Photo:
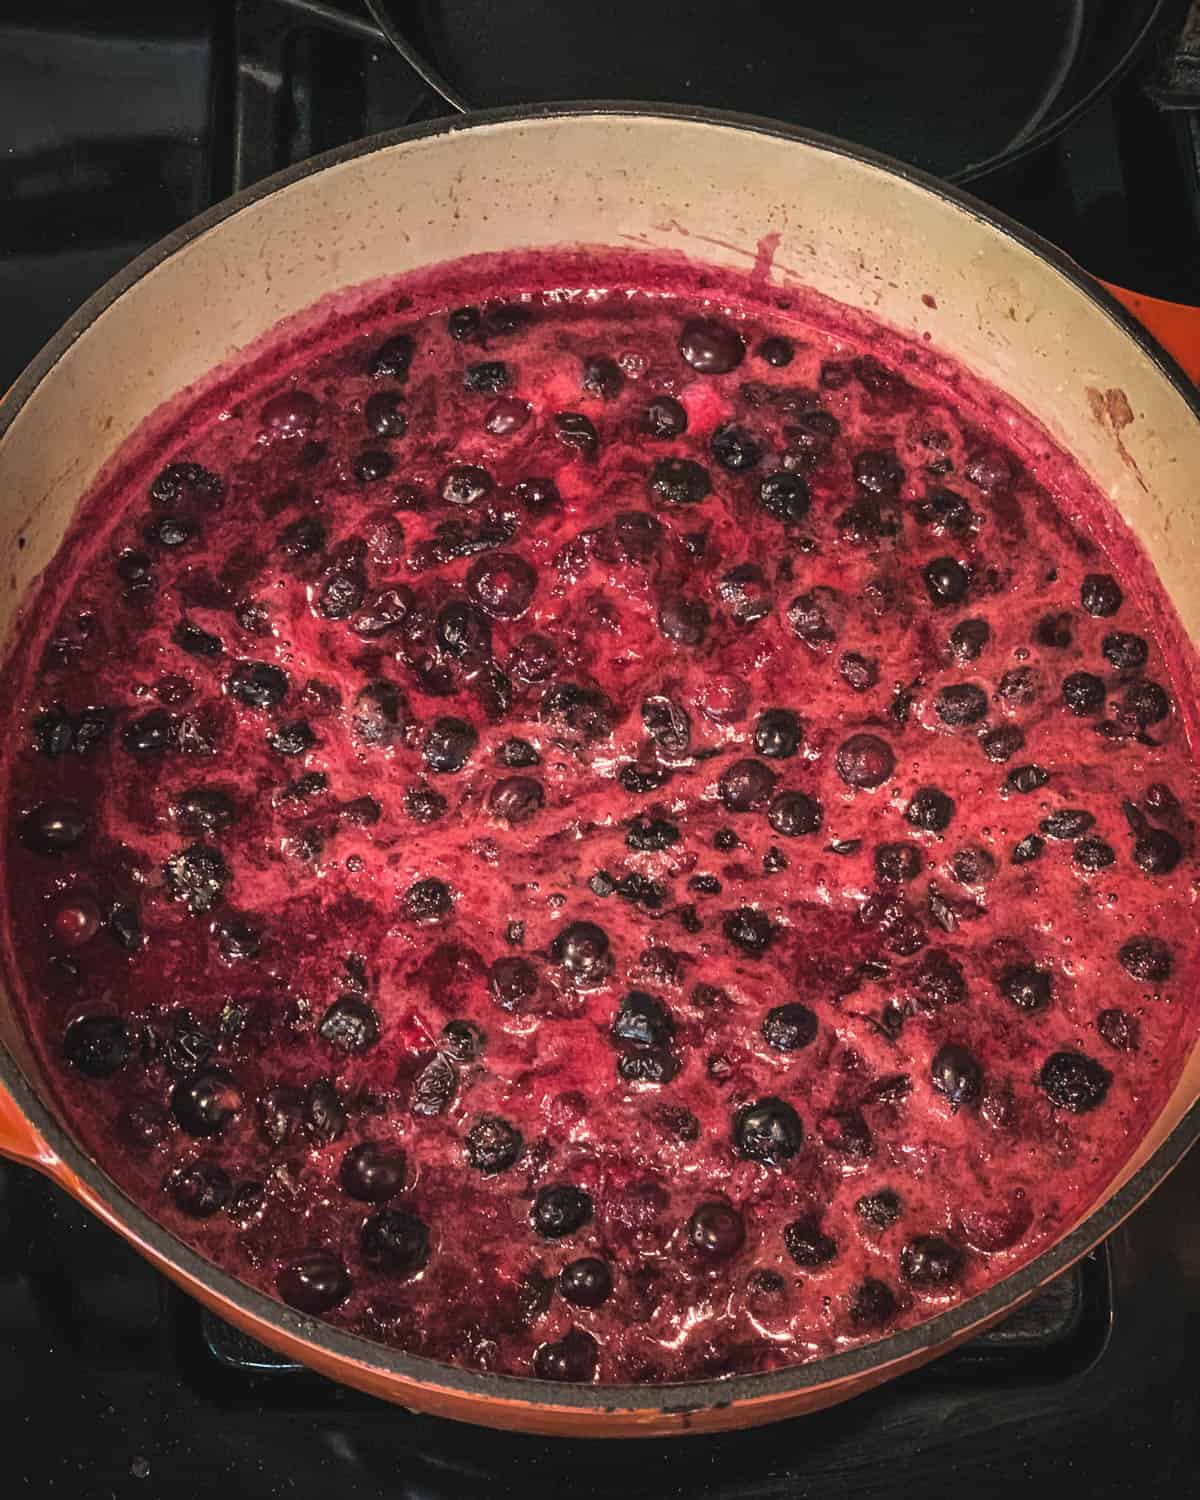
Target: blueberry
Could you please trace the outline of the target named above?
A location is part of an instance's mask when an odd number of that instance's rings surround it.
[[[445,920],[453,911],[453,896],[448,884],[435,878],[426,878],[412,884],[405,893],[402,904],[405,916],[411,921],[422,924],[432,924]]]
[[[599,435],[592,421],[581,413],[564,411],[555,414],[554,420],[556,436],[563,444],[576,450],[587,457],[593,456],[599,447]]]
[[[1069,613],[1047,614],[1037,622],[1034,632],[1035,641],[1040,645],[1053,649],[1067,649],[1073,642],[1073,616]]]
[[[435,633],[438,647],[447,655],[465,662],[479,662],[490,657],[492,650],[491,624],[480,608],[463,600],[450,600],[439,610],[436,620]]]
[[[229,963],[253,959],[260,953],[263,940],[263,928],[260,923],[242,914],[228,913],[214,923],[213,932],[220,953]]]
[[[848,1160],[867,1161],[874,1155],[874,1143],[870,1129],[861,1111],[854,1109],[834,1111],[820,1120],[820,1133],[823,1145]],[[877,1102],[881,1096],[872,1089],[871,1102]]]
[[[986,716],[988,709],[988,700],[986,692],[975,684],[963,683],[946,686],[938,692],[935,699],[935,710],[946,725],[956,726],[974,724]]]
[[[1004,763],[1025,746],[1025,734],[1016,724],[1003,724],[987,731],[980,736],[980,743],[986,758],[995,763]],[[1041,768],[1030,768],[1039,773]]]
[[[874,861],[877,879],[884,883],[904,883],[912,880],[921,872],[924,862],[921,851],[916,845],[900,842],[880,844],[875,850]]]
[[[999,988],[1004,997],[1023,1011],[1032,1012],[1043,1010],[1050,1005],[1053,997],[1052,975],[1048,972],[1031,965],[1014,965],[1004,970],[999,979]]]
[[[427,1264],[430,1254],[430,1238],[428,1228],[420,1218],[406,1210],[384,1209],[367,1219],[360,1233],[360,1251],[364,1262],[373,1269],[389,1276],[406,1277],[417,1273]]]
[[[739,841],[735,832],[731,829],[718,829],[713,838],[713,847],[726,853],[737,847]]]
[[[451,774],[460,771],[466,764],[478,744],[478,735],[472,726],[464,720],[449,715],[437,719],[429,729],[423,748],[423,758],[431,771],[440,774]]]
[[[801,1268],[806,1270],[817,1269],[828,1264],[836,1258],[838,1250],[835,1240],[821,1230],[819,1218],[815,1213],[808,1213],[786,1225],[783,1232],[784,1244],[793,1261]]]
[[[618,779],[623,789],[633,795],[640,795],[660,789],[671,779],[671,771],[664,767],[652,766],[630,763],[623,766],[618,774]]]
[[[215,1162],[201,1161],[179,1168],[169,1179],[168,1187],[177,1209],[189,1217],[197,1219],[209,1219],[228,1203],[232,1193],[232,1183],[227,1172]]]
[[[452,311],[447,317],[447,330],[452,338],[461,342],[472,338],[479,332],[481,324],[481,316],[479,308],[474,306],[464,306]]]
[[[1045,840],[1037,834],[1030,834],[1018,842],[1014,847],[1011,854],[1011,862],[1018,865],[1031,862],[1039,858],[1045,848]]]
[[[816,1036],[818,1028],[817,1016],[807,1007],[797,1001],[774,1006],[767,1013],[761,1025],[761,1033],[768,1046],[777,1052],[787,1053],[800,1050],[810,1045]]]
[[[319,1144],[330,1144],[345,1132],[347,1122],[345,1111],[337,1091],[327,1079],[319,1079],[310,1084],[303,1098],[302,1129],[310,1139]]]
[[[355,457],[352,468],[355,479],[363,484],[374,483],[386,478],[391,474],[394,468],[394,459],[386,450],[364,450]]]
[[[634,990],[624,996],[612,1022],[610,1035],[616,1041],[637,1046],[666,1046],[675,1036],[675,1025],[669,1010],[660,999],[644,991]]]
[[[261,661],[241,660],[236,663],[226,682],[227,692],[239,702],[251,708],[269,710],[278,706],[287,695],[289,684],[287,674],[279,667]]]
[[[316,741],[316,737],[309,723],[303,719],[282,724],[270,731],[267,736],[267,742],[271,749],[282,756],[291,757],[302,755],[312,748]]]
[[[890,450],[866,450],[855,455],[853,462],[853,472],[856,483],[869,493],[893,500],[899,493],[905,477],[903,468],[899,463],[894,452]]]
[[[655,439],[668,439],[678,436],[687,430],[688,422],[687,412],[680,402],[669,396],[660,395],[651,399],[643,413],[640,425],[642,433]]]
[[[618,1076],[626,1082],[659,1085],[670,1083],[678,1073],[680,1065],[678,1059],[665,1048],[650,1047],[620,1054],[617,1061]]]
[[[742,1156],[773,1166],[792,1158],[798,1153],[803,1141],[803,1125],[793,1106],[774,1096],[767,1096],[740,1109],[735,1117],[733,1134],[735,1147]]]
[[[474,1061],[482,1055],[485,1045],[484,1034],[474,1022],[463,1019],[454,1019],[446,1023],[441,1032],[442,1044],[448,1054],[457,1061],[463,1063]]]
[[[533,1374],[540,1379],[559,1382],[590,1383],[594,1379],[598,1362],[599,1349],[595,1339],[585,1331],[573,1328],[560,1341],[538,1345],[532,1359]]]
[[[1183,850],[1178,840],[1166,830],[1147,827],[1136,838],[1133,853],[1135,862],[1145,873],[1154,875],[1169,874],[1177,865],[1182,857]]]
[[[538,1234],[547,1239],[558,1239],[575,1233],[593,1218],[593,1203],[586,1191],[572,1184],[556,1184],[541,1188],[535,1197],[530,1216],[532,1226]]]
[[[587,394],[605,401],[614,401],[620,394],[624,385],[624,377],[617,363],[611,358],[601,355],[590,355],[583,358],[582,387]]]
[[[74,725],[72,719],[60,703],[52,708],[34,716],[31,723],[35,750],[44,757],[53,759],[72,751],[74,744]]]
[[[234,803],[228,793],[221,788],[198,785],[183,790],[172,799],[171,808],[172,815],[184,831],[193,834],[212,834],[222,831],[234,821],[236,814]]]
[[[899,1219],[902,1209],[901,1200],[896,1192],[888,1188],[884,1188],[856,1200],[854,1207],[859,1216],[874,1229],[881,1231],[888,1229]]]
[[[764,476],[758,488],[759,505],[769,516],[788,525],[799,525],[805,520],[810,508],[811,498],[808,485],[800,475],[786,470],[780,470]]]
[[[144,940],[139,914],[134,906],[124,903],[115,903],[109,910],[106,920],[106,929],[110,937],[122,948],[129,953],[137,952],[143,944]]]
[[[513,553],[495,553],[477,561],[467,575],[467,588],[473,600],[491,617],[501,619],[516,619],[528,609],[536,587],[537,576],[533,566]]]
[[[125,547],[117,559],[117,576],[130,592],[143,588],[154,588],[154,565],[147,553],[138,551],[133,547]]]
[[[932,491],[916,510],[917,519],[921,524],[930,526],[937,532],[947,532],[960,536],[969,533],[976,525],[976,517],[969,504],[961,495],[944,488],[937,488]]]
[[[770,759],[791,757],[797,753],[802,739],[802,728],[798,716],[788,709],[772,708],[764,711],[759,716],[754,727],[753,738],[754,747],[758,754]]]
[[[494,817],[511,825],[527,822],[541,810],[544,804],[544,792],[541,782],[530,776],[511,776],[501,780],[493,786],[488,799],[489,810]]]
[[[1052,1105],[1073,1113],[1083,1113],[1093,1110],[1103,1102],[1112,1081],[1112,1075],[1100,1064],[1083,1053],[1063,1049],[1052,1054],[1044,1062],[1038,1080]]]
[[[590,989],[602,985],[607,979],[613,963],[608,936],[597,924],[587,921],[577,921],[570,924],[556,935],[550,946],[551,960],[565,969],[570,982],[579,989]]]
[[[119,1018],[108,1016],[90,1016],[75,1021],[67,1028],[63,1042],[63,1055],[70,1065],[88,1077],[105,1078],[117,1072],[127,1061],[132,1049],[131,1040],[126,1025]]]
[[[323,1040],[338,1051],[353,1054],[364,1052],[377,1043],[380,1035],[378,1015],[370,1005],[352,995],[343,995],[327,1008],[318,1026],[318,1032]]]
[[[758,357],[774,368],[781,368],[789,365],[794,357],[794,346],[791,340],[781,336],[768,336],[761,341],[755,352]]]
[[[258,1102],[258,1125],[270,1146],[282,1146],[296,1135],[305,1117],[305,1099],[298,1089],[292,1089],[280,1085],[268,1090]]]
[[[1063,808],[1057,810],[1042,820],[1039,826],[1040,832],[1053,840],[1066,841],[1078,839],[1094,826],[1095,820],[1093,815],[1082,809]]]
[[[1142,730],[1167,718],[1171,708],[1171,698],[1159,684],[1144,680],[1133,683],[1126,689],[1118,712],[1121,718],[1130,720]]]
[[[122,731],[122,742],[126,750],[136,754],[155,754],[164,752],[178,743],[178,725],[175,719],[162,708],[154,708],[130,721]]]
[[[373,351],[367,363],[367,373],[375,378],[386,377],[404,381],[408,376],[415,349],[413,338],[406,334],[397,334],[386,340]]]
[[[766,804],[775,786],[778,777],[759,761],[747,758],[735,762],[724,770],[718,780],[718,791],[722,803],[731,812],[749,812]]]
[[[1123,593],[1116,580],[1106,574],[1092,573],[1086,575],[1082,582],[1080,596],[1083,608],[1092,616],[1103,618],[1110,617],[1119,610],[1123,602]]]
[[[532,311],[527,305],[520,303],[493,303],[485,310],[482,326],[482,332],[486,338],[502,337],[518,331],[528,325],[532,317]]]
[[[743,563],[729,570],[717,582],[717,595],[735,623],[742,626],[753,625],[771,613],[773,603],[769,583],[763,570],[754,563]]]
[[[789,624],[796,635],[815,651],[829,651],[836,638],[836,632],[830,618],[829,604],[835,601],[837,597],[832,590],[818,589],[811,592],[796,596],[788,607],[787,613]]]
[[[405,1159],[402,1151],[397,1148],[390,1149],[376,1142],[368,1141],[348,1150],[342,1160],[339,1177],[342,1188],[350,1196],[363,1202],[382,1203],[394,1196],[402,1187],[405,1171]]]
[[[364,409],[364,418],[367,429],[374,436],[385,439],[399,439],[404,437],[408,428],[408,418],[401,397],[394,392],[378,392],[368,397]]]
[[[1097,1030],[1103,1041],[1110,1047],[1117,1051],[1126,1052],[1138,1050],[1140,1041],[1140,1027],[1136,1018],[1120,1008],[1112,1008],[1101,1011],[1097,1017]]]
[[[961,1250],[941,1236],[925,1235],[916,1237],[901,1249],[900,1268],[903,1279],[917,1289],[938,1289],[951,1285],[957,1281],[961,1273],[964,1258]]]
[[[949,637],[950,651],[957,660],[964,663],[976,660],[991,640],[991,630],[986,620],[979,618],[969,618],[958,623],[951,631]]]
[[[1085,716],[1097,713],[1104,706],[1106,691],[1103,679],[1093,674],[1081,671],[1069,674],[1062,682],[1062,695],[1064,703],[1070,712],[1078,716]]]
[[[783,430],[790,454],[799,455],[802,460],[815,463],[826,456],[831,450],[835,439],[841,431],[841,424],[831,413],[817,408],[798,412]]]
[[[946,1042],[932,1058],[930,1073],[933,1087],[946,1098],[953,1110],[977,1100],[982,1090],[983,1076],[981,1065],[965,1046],[955,1042]]]
[[[674,506],[696,504],[703,500],[710,492],[711,483],[708,471],[694,460],[678,458],[665,458],[657,461],[652,468],[649,482],[652,495],[665,504]]]
[[[1012,768],[1006,775],[1005,785],[1010,791],[1020,794],[1029,794],[1044,787],[1050,779],[1050,773],[1046,768],[1036,764],[1027,764]]]
[[[1141,935],[1132,938],[1122,945],[1118,953],[1119,962],[1129,975],[1136,980],[1146,983],[1161,983],[1170,978],[1173,970],[1173,953],[1167,943],[1155,936]]]
[[[464,1140],[464,1151],[469,1164],[484,1176],[496,1175],[510,1169],[520,1157],[524,1144],[522,1134],[514,1125],[496,1115],[481,1115],[469,1130]]]
[[[1114,849],[1105,841],[1092,835],[1081,839],[1077,842],[1073,851],[1073,863],[1081,869],[1090,873],[1094,873],[1115,863],[1116,855]]]
[[[997,693],[1000,699],[1013,706],[1029,706],[1039,697],[1040,685],[1038,675],[1030,667],[1018,667],[1005,672],[1000,678],[997,688]]]
[[[906,820],[914,827],[929,832],[942,832],[948,827],[955,814],[955,803],[949,795],[936,788],[925,786],[915,792],[905,811]]]
[[[751,957],[760,957],[770,946],[776,933],[766,913],[751,907],[743,906],[726,914],[723,923],[723,929],[726,939]]]
[[[219,902],[229,878],[228,869],[220,852],[208,845],[194,843],[169,858],[163,866],[164,882],[167,893],[172,900],[185,902],[192,914],[208,913]]]
[[[718,427],[712,435],[710,446],[715,457],[724,468],[733,472],[742,472],[758,464],[762,456],[761,444],[744,427],[731,423]]]
[[[264,605],[254,599],[244,599],[235,603],[234,616],[239,627],[254,636],[263,637],[271,634],[271,622],[269,613]]]
[[[276,544],[285,555],[294,559],[302,559],[318,552],[325,546],[326,534],[324,526],[315,517],[304,515],[282,527],[276,539]],[[251,632],[258,635],[258,629]]]
[[[929,596],[933,604],[940,607],[959,603],[966,595],[969,584],[969,577],[965,568],[953,558],[945,556],[933,560],[922,569],[922,576]]]
[[[18,832],[21,842],[30,851],[44,857],[55,857],[68,853],[82,843],[89,830],[88,816],[76,803],[54,800],[40,804],[19,821]]]
[[[723,374],[737,367],[745,357],[745,344],[737,331],[728,325],[711,318],[691,319],[683,325],[679,340],[679,352],[684,361],[700,374]]]
[[[508,388],[512,382],[508,366],[503,361],[488,361],[469,365],[464,374],[463,384],[466,389],[477,394],[496,394]]]
[[[891,777],[895,768],[895,756],[887,742],[874,734],[858,733],[850,737],[839,746],[835,758],[837,773],[846,784],[860,789],[876,789]]]
[[[690,719],[685,710],[670,698],[662,695],[653,695],[643,700],[641,710],[643,725],[647,733],[657,746],[668,755],[674,757],[684,757],[690,749],[692,728]]]
[[[457,465],[450,468],[442,478],[439,490],[441,497],[446,503],[459,507],[468,507],[476,504],[490,495],[494,488],[494,480],[487,470],[477,465]]]
[[[616,716],[614,706],[608,696],[598,689],[589,688],[573,682],[560,682],[548,687],[541,700],[539,717],[563,735],[567,734],[585,744],[590,744],[607,738],[612,732]]]
[[[897,1310],[896,1296],[887,1284],[875,1278],[866,1278],[853,1291],[850,1306],[850,1321],[857,1329],[880,1329],[891,1321]]]
[[[538,988],[538,975],[533,965],[528,959],[518,956],[505,956],[496,960],[490,967],[488,980],[489,990],[495,1003],[502,1009],[509,1012],[517,1012],[536,995]]]
[[[1104,636],[1101,646],[1102,654],[1114,669],[1122,675],[1131,675],[1142,670],[1149,659],[1149,644],[1142,636],[1127,632],[1112,632]]]
[[[967,985],[962,966],[942,949],[933,948],[924,955],[914,974],[914,981],[919,999],[919,1008],[928,1014],[935,1013],[946,1006],[962,1003],[967,997]]]
[[[585,1257],[570,1262],[559,1272],[558,1287],[561,1297],[575,1307],[595,1308],[601,1306],[611,1295],[613,1284],[611,1270],[606,1262],[596,1257]]]
[[[857,652],[844,652],[839,659],[839,675],[855,693],[868,691],[879,682],[879,661],[875,658],[868,658]]]
[[[687,1224],[686,1233],[689,1244],[704,1258],[711,1261],[724,1261],[732,1258],[741,1250],[745,1241],[745,1227],[742,1215],[730,1203],[719,1200],[702,1202],[694,1211]]]
[[[176,1082],[170,1097],[171,1113],[184,1131],[194,1137],[203,1138],[221,1135],[242,1108],[242,1094],[232,1075],[220,1068],[206,1067]]]
[[[355,614],[363,604],[367,590],[367,578],[359,562],[344,561],[333,566],[322,583],[317,595],[316,608],[325,619],[336,620],[346,619]]]
[[[212,471],[199,464],[190,462],[178,462],[169,464],[161,470],[151,485],[150,498],[157,505],[172,505],[179,501],[195,501],[212,506],[218,505],[223,495],[224,487],[219,477]]]
[[[600,560],[613,565],[628,563],[649,564],[659,555],[666,533],[665,529],[654,515],[640,511],[622,511],[614,515],[609,525],[594,533],[593,551]]]
[[[276,1279],[277,1292],[284,1302],[302,1312],[313,1315],[321,1315],[333,1310],[348,1298],[352,1289],[351,1279],[342,1260],[332,1252],[315,1248],[303,1254],[280,1270]]]
[[[703,642],[710,624],[710,613],[706,604],[700,600],[690,599],[680,594],[671,594],[661,602],[658,612],[658,627],[664,638],[677,644],[690,647],[700,646]]]
[[[770,828],[783,837],[796,837],[813,834],[819,831],[823,822],[823,808],[818,800],[800,791],[784,791],[773,797],[769,807],[767,817]]]

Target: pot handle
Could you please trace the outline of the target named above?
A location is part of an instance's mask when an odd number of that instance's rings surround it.
[[[14,1161],[52,1174],[59,1163],[59,1157],[42,1138],[22,1110],[17,1101],[4,1085],[0,1082],[0,1155]]]
[[[1143,325],[1174,358],[1193,382],[1200,385],[1200,308],[1156,298],[1105,282],[1101,282]]]

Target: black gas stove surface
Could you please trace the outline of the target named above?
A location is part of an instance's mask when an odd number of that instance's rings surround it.
[[[1194,1495],[1200,1474],[1200,1387],[1192,1351],[1200,1345],[1200,1153],[1096,1254],[1005,1325],[935,1365],[834,1411],[750,1433],[653,1443],[586,1444],[490,1434],[410,1414],[336,1387],[249,1342],[183,1298],[86,1213],[33,1173],[0,1164],[0,1439],[7,1491],[41,1497],[196,1496],[481,1497],[722,1497],[888,1500],[969,1491],[976,1500],[1079,1494],[1098,1500]],[[0,23],[0,213],[1,389],[83,298],[145,246],[221,196],[291,162],[364,134],[432,117],[445,109],[356,9],[307,0],[185,0],[153,10],[136,1],[8,1]],[[973,191],[1059,243],[1095,274],[1153,295],[1200,303],[1199,89],[1200,21],[1185,30],[1177,9],[1142,66],[1045,150],[972,182]],[[435,7],[413,7],[412,41],[436,47]],[[870,143],[887,145],[886,123],[874,117]]]

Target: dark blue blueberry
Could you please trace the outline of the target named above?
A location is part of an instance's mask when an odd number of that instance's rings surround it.
[[[838,1251],[836,1241],[821,1229],[820,1222],[815,1213],[808,1213],[788,1224],[783,1231],[784,1244],[793,1261],[802,1269],[816,1269],[828,1264],[836,1258]]]
[[[540,1379],[557,1382],[588,1383],[594,1381],[599,1352],[596,1340],[585,1331],[573,1328],[560,1341],[540,1345],[535,1351],[532,1360],[533,1374]]]
[[[348,1298],[352,1289],[351,1279],[341,1258],[329,1250],[318,1249],[305,1253],[280,1270],[276,1279],[277,1291],[284,1302],[302,1312],[318,1316],[333,1310]]]
[[[18,833],[21,843],[30,851],[45,857],[56,857],[67,853],[81,844],[87,835],[89,826],[87,814],[75,803],[53,799],[40,804],[22,818],[18,826]]]
[[[766,913],[748,906],[743,906],[726,914],[723,924],[723,931],[728,941],[751,957],[760,957],[770,946],[776,933]]]
[[[823,808],[818,800],[801,791],[784,791],[773,797],[768,810],[767,819],[770,826],[775,832],[785,837],[798,837],[817,833],[823,825]]]
[[[336,1050],[352,1054],[362,1053],[377,1043],[380,1034],[378,1017],[374,1009],[364,1001],[352,995],[343,995],[326,1009],[318,1027],[321,1038]]]
[[[742,1156],[774,1167],[798,1154],[803,1141],[803,1126],[799,1116],[791,1105],[774,1096],[767,1096],[740,1109],[735,1117],[733,1133],[735,1147]]]
[[[133,1048],[126,1024],[118,1018],[110,1016],[91,1016],[76,1020],[67,1028],[63,1042],[63,1055],[70,1065],[88,1077],[105,1078],[114,1074],[126,1063]]]
[[[398,334],[379,345],[369,358],[367,368],[368,374],[377,378],[391,378],[403,382],[408,376],[415,349],[413,338],[406,334]]]
[[[801,1050],[811,1044],[817,1034],[818,1024],[816,1015],[806,1006],[799,1002],[789,1002],[770,1008],[762,1023],[761,1032],[767,1044],[774,1050],[785,1053]]]
[[[279,705],[287,695],[289,683],[286,671],[272,664],[260,661],[242,660],[236,663],[226,683],[228,692],[239,702],[249,707],[264,710],[269,710]]]
[[[194,843],[169,858],[163,866],[164,882],[167,893],[172,900],[184,902],[193,914],[207,913],[219,902],[229,878],[229,872],[224,859],[219,850],[200,843]]]
[[[613,1289],[612,1273],[607,1263],[596,1257],[585,1257],[570,1262],[559,1272],[558,1287],[561,1296],[573,1306],[595,1308],[607,1301]]]
[[[138,754],[154,754],[164,752],[178,743],[179,727],[177,721],[162,708],[150,710],[129,722],[122,731],[122,742],[126,750]]]
[[[586,989],[594,988],[606,982],[613,963],[608,936],[597,924],[586,921],[577,921],[570,924],[556,935],[550,946],[551,960],[565,969],[570,980],[577,988]]]
[[[498,1116],[488,1114],[480,1116],[467,1133],[464,1142],[464,1151],[470,1165],[485,1176],[493,1176],[508,1170],[518,1161],[524,1146],[522,1134],[514,1125]]]
[[[954,1110],[977,1099],[982,1091],[983,1077],[982,1068],[972,1053],[964,1046],[956,1042],[947,1042],[935,1054],[931,1063],[930,1075],[934,1089],[946,1098]]]
[[[874,1229],[882,1231],[892,1226],[899,1219],[902,1209],[901,1200],[896,1192],[886,1187],[873,1193],[860,1197],[855,1203],[855,1210],[862,1219]]]
[[[593,1218],[593,1203],[587,1192],[572,1184],[556,1184],[541,1188],[536,1195],[531,1211],[531,1222],[536,1232],[546,1239],[559,1239],[575,1233]]]
[[[933,560],[923,568],[922,573],[928,595],[935,606],[941,607],[959,603],[966,595],[969,585],[969,576],[965,568],[955,558],[944,556]]]
[[[745,357],[745,345],[739,333],[731,326],[710,318],[696,318],[684,323],[679,340],[679,351],[684,361],[700,374],[723,374],[737,367]]]
[[[228,1127],[242,1107],[242,1093],[231,1074],[221,1068],[206,1067],[181,1079],[175,1084],[170,1097],[170,1111],[184,1132],[194,1137],[205,1138],[220,1135]]]
[[[1082,606],[1090,615],[1100,618],[1110,617],[1119,610],[1123,602],[1123,593],[1115,579],[1106,574],[1091,573],[1086,575],[1082,581],[1080,594]]]
[[[215,1162],[200,1161],[187,1166],[181,1167],[171,1175],[167,1186],[178,1210],[193,1219],[209,1219],[228,1203],[232,1194],[232,1182],[227,1172]]]
[[[405,1160],[403,1152],[397,1147],[389,1147],[373,1141],[366,1141],[348,1150],[342,1160],[339,1177],[342,1188],[350,1196],[360,1201],[376,1203],[385,1202],[399,1191],[403,1183],[405,1172]]]
[[[745,1225],[741,1213],[729,1203],[721,1200],[701,1202],[689,1219],[686,1231],[688,1243],[707,1261],[728,1261],[741,1250],[745,1241]]]
[[[674,398],[665,395],[652,398],[646,407],[641,420],[641,430],[645,435],[658,439],[669,439],[680,435],[687,430],[688,422],[686,409]]]
[[[708,471],[694,460],[679,458],[665,458],[657,461],[651,470],[650,487],[652,494],[664,503],[670,505],[691,505],[704,500],[711,490],[711,482]]]
[[[764,476],[759,486],[758,497],[760,506],[769,515],[787,525],[800,525],[809,513],[811,500],[808,485],[800,475],[786,470],[780,470]]]
[[[507,365],[501,361],[487,361],[469,365],[464,374],[464,385],[466,389],[478,394],[495,394],[508,388],[511,383],[511,376]]]
[[[1056,1107],[1075,1113],[1092,1111],[1104,1101],[1112,1081],[1112,1074],[1095,1060],[1080,1052],[1063,1050],[1051,1054],[1044,1063],[1039,1076],[1040,1083],[1050,1102]]]
[[[797,715],[788,709],[772,708],[764,711],[759,715],[754,728],[753,737],[754,747],[758,754],[770,759],[789,758],[797,753],[802,739],[801,723]]]

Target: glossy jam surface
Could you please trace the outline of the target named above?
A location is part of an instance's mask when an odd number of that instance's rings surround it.
[[[674,291],[551,294],[519,262],[471,305],[386,301],[227,383],[228,400],[180,412],[165,451],[84,511],[30,618],[10,741],[5,892],[29,1026],[74,1128],[115,1179],[174,1232],[238,1276],[336,1324],[444,1361],[565,1380],[664,1381],[783,1366],[916,1322],[1006,1274],[1074,1220],[1111,1177],[1164,1100],[1192,1038],[1197,1000],[1186,672],[1164,658],[1154,622],[1163,616],[1141,559],[1106,555],[1083,477],[964,378],[936,380],[886,335],[859,342],[776,307],[714,300],[682,274]]]

